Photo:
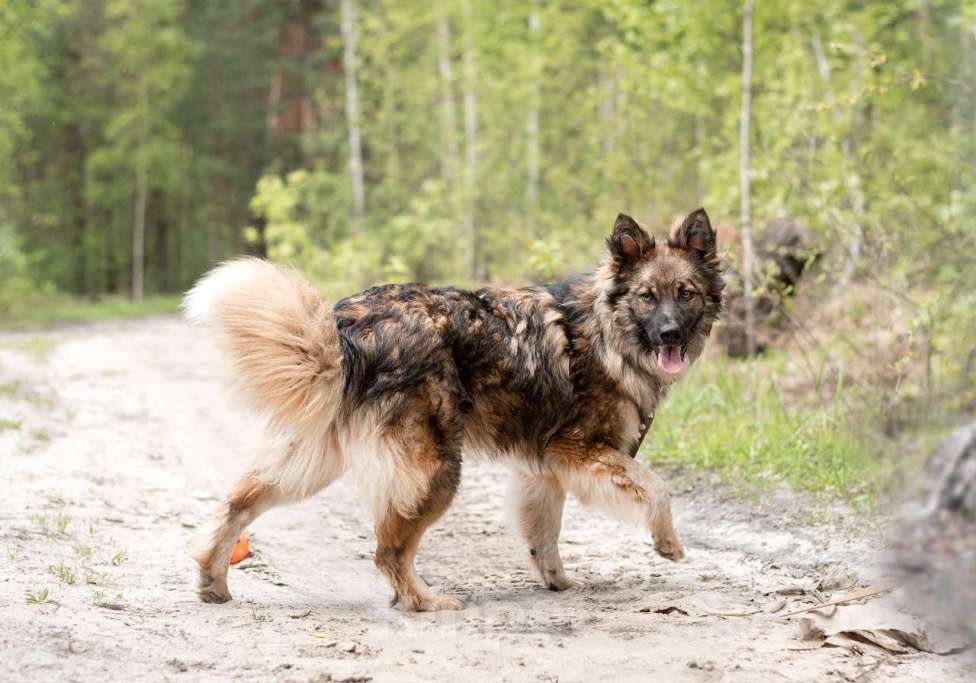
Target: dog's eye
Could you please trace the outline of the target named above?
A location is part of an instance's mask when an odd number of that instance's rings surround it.
[[[646,300],[652,302],[656,300],[656,297],[653,291],[648,290],[641,293],[640,296]]]
[[[695,291],[688,289],[683,289],[679,291],[679,297],[683,300],[691,300],[695,295]]]

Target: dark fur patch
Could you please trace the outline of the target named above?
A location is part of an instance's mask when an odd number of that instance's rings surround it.
[[[524,458],[538,458],[553,439],[571,438],[581,443],[605,444],[628,452],[637,435],[625,433],[626,417],[620,413],[621,401],[630,401],[643,418],[655,406],[643,405],[622,386],[623,379],[608,361],[609,348],[622,349],[628,370],[653,388],[654,403],[665,385],[647,369],[647,359],[656,346],[640,316],[647,312],[634,302],[638,291],[649,286],[676,287],[683,276],[701,295],[702,303],[689,319],[688,342],[702,346],[720,309],[723,287],[722,268],[714,249],[706,252],[669,240],[666,247],[654,247],[654,239],[626,220],[616,231],[629,239],[627,250],[611,250],[610,260],[597,271],[543,287],[516,289],[487,288],[474,291],[414,284],[377,286],[336,303],[335,310],[345,372],[344,409],[349,412],[382,401],[395,414],[419,397],[437,396],[430,409],[431,431],[443,442],[464,442],[487,453],[508,452]],[[610,312],[600,308],[601,292]]]

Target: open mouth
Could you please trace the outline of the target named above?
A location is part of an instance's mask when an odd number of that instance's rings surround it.
[[[667,374],[675,375],[680,373],[684,367],[684,362],[682,348],[676,345],[666,345],[658,348],[656,356],[659,367]]]

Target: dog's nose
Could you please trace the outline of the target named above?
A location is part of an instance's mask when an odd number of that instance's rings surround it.
[[[681,339],[680,328],[676,323],[667,323],[660,328],[659,335],[661,340],[664,345],[675,345],[679,343]]]

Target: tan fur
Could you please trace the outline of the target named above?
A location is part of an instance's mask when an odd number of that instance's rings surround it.
[[[552,444],[547,454],[547,462],[561,485],[576,496],[582,504],[601,508],[619,519],[633,523],[651,532],[657,552],[671,559],[679,560],[684,558],[685,552],[674,531],[670,506],[670,497],[666,485],[658,476],[636,461],[612,449],[589,450],[572,443]]]
[[[216,329],[230,361],[239,392],[254,408],[267,417],[272,429],[292,430],[297,433],[318,432],[330,426],[337,412],[341,389],[341,372],[335,324],[330,307],[323,302],[315,290],[297,271],[252,258],[244,258],[224,263],[203,277],[184,298],[184,309],[190,321],[210,324]]]
[[[535,475],[524,471],[514,473],[511,480],[510,498],[513,506],[514,523],[528,545],[532,564],[541,578],[551,590],[562,590],[581,586],[580,582],[567,576],[562,563],[558,548],[562,517],[566,494],[564,489],[554,475]]]

